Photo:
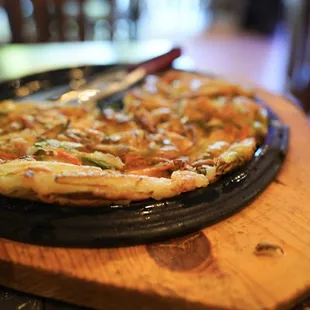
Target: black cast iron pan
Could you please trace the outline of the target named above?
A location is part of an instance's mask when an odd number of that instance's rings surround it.
[[[194,232],[224,219],[240,210],[248,204],[272,182],[282,165],[287,151],[288,143],[288,128],[284,125],[273,111],[261,101],[257,99],[258,104],[262,104],[267,108],[269,115],[269,132],[263,144],[257,149],[253,158],[248,164],[226,175],[210,186],[177,196],[173,198],[160,201],[151,200],[132,203],[126,206],[119,205],[104,207],[66,207],[4,197],[0,195],[0,237],[27,243],[50,246],[81,247],[112,247],[130,245],[160,241]],[[18,98],[20,100],[43,100],[58,96],[68,90],[68,84],[72,79],[74,68],[47,72],[0,84],[0,99],[16,98],[16,91],[22,87],[34,81],[39,82],[39,87],[26,97]],[[113,70],[117,67],[90,66],[77,68],[83,73],[83,77],[88,79],[95,74],[107,70]]]

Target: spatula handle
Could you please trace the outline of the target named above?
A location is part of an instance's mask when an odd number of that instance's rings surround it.
[[[148,74],[149,74],[157,72],[166,68],[177,58],[181,56],[182,52],[181,48],[173,48],[168,52],[164,54],[134,66],[129,67],[128,71],[130,72],[135,69],[140,68],[144,69],[147,75]]]

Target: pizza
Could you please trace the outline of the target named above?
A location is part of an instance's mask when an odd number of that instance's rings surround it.
[[[132,201],[144,200],[151,198],[158,200],[171,197],[206,186],[218,180],[221,176],[246,163],[252,158],[257,146],[263,142],[268,130],[268,117],[266,109],[256,102],[252,90],[221,79],[184,71],[170,70],[158,75],[148,75],[143,84],[128,91],[123,98],[123,109],[113,109],[111,105],[100,109],[95,102],[65,104],[61,102],[16,102],[9,100],[0,102],[0,194],[11,197],[34,200],[68,206],[97,206],[117,204],[128,204]]]

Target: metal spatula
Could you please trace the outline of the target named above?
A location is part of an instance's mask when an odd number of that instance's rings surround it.
[[[90,82],[84,85],[79,89],[70,91],[63,94],[59,97],[54,99],[59,102],[66,103],[73,102],[84,103],[88,101],[100,101],[116,94],[117,93],[125,91],[143,79],[148,74],[158,72],[168,67],[177,58],[181,55],[181,48],[174,48],[165,54],[164,54],[137,65],[131,66],[126,70],[120,70],[100,75]]]

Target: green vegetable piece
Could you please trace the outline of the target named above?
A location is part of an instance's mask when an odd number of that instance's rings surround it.
[[[94,160],[86,157],[82,157],[81,160],[82,160],[82,164],[87,166],[91,166],[100,167],[102,169],[112,169],[115,168],[109,165],[105,162],[101,160],[102,161],[96,160]]]
[[[80,159],[82,160],[82,164],[85,165],[96,166],[101,168],[102,169],[111,169],[122,170],[124,166],[124,165],[120,158],[114,156],[110,154],[105,154],[100,152],[96,152],[88,154],[83,154],[83,155]]]

